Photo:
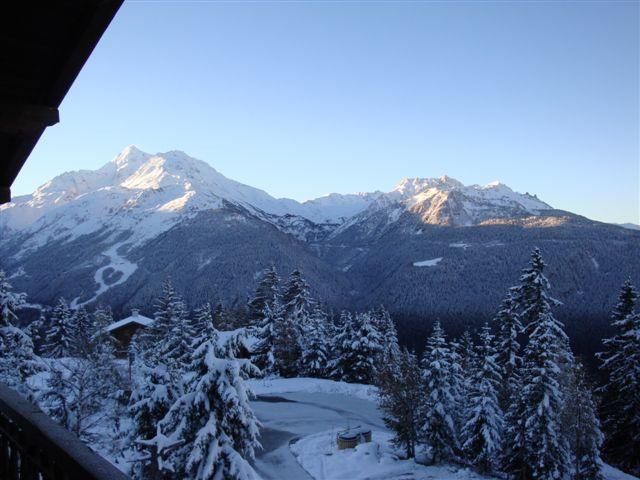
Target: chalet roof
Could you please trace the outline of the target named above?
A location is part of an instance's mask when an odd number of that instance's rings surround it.
[[[113,323],[107,327],[107,331],[111,332],[119,329],[128,325],[135,324],[146,327],[153,324],[154,320],[145,316],[141,315],[134,309],[131,316],[125,318]]]

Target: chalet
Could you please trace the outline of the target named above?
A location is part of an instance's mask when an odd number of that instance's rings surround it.
[[[148,328],[153,324],[154,320],[145,316],[141,315],[137,309],[133,309],[130,316],[113,323],[107,327],[107,331],[117,340],[117,356],[122,357],[126,357],[131,340],[134,334],[142,328]]]

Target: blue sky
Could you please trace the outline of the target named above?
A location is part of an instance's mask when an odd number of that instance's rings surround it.
[[[498,179],[516,190],[534,193],[554,206],[605,221],[639,223],[639,8],[637,2],[170,2],[128,2],[124,4],[61,106],[61,123],[47,130],[13,187],[14,194],[27,193],[62,170],[100,167],[130,143],[152,153],[178,149],[204,160],[229,177],[266,190],[273,195],[305,200],[330,192],[389,190],[403,177],[449,175],[467,183],[486,183]]]

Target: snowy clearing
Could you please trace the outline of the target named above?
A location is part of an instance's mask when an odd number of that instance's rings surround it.
[[[338,450],[335,441],[335,431],[328,431],[305,437],[291,445],[291,449],[303,468],[316,480],[367,480],[410,479],[475,480],[488,478],[479,475],[469,469],[446,465],[429,467],[417,464],[412,460],[400,460],[389,445],[392,435],[388,432],[374,429],[372,442],[361,444],[353,449]]]
[[[346,395],[353,398],[375,402],[377,399],[377,388],[371,385],[355,384],[340,382],[325,379],[298,377],[300,378],[277,378],[251,379],[247,382],[256,396],[285,393],[314,393],[337,394]]]
[[[439,257],[433,259],[415,262],[414,261],[413,266],[418,267],[433,267],[437,265],[443,258],[444,257]]]
[[[256,470],[264,480],[365,480],[425,480],[429,479],[450,480],[497,480],[493,477],[483,477],[466,468],[452,465],[428,466],[419,465],[412,460],[400,460],[389,443],[391,434],[385,426],[375,401],[377,389],[372,386],[310,378],[275,378],[248,380],[249,384],[258,397],[251,405],[262,425],[260,438],[263,448],[257,452],[254,464]],[[338,451],[334,441],[336,433],[344,427],[360,425],[372,429],[372,442],[353,449]],[[603,471],[605,480],[635,480],[635,478],[606,465]]]
[[[451,248],[461,248],[465,250],[470,247],[471,247],[471,244],[467,243],[459,242],[455,243],[450,243],[449,246]]]

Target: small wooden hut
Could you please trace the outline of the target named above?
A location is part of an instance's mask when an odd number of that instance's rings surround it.
[[[371,429],[360,426],[352,427],[339,432],[336,439],[338,448],[340,450],[351,448],[355,448],[358,444],[370,442],[372,441],[372,434]]]

